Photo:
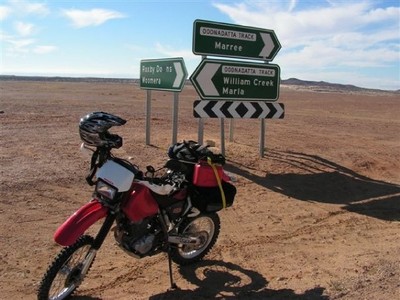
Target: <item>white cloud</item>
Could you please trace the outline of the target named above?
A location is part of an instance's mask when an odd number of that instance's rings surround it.
[[[296,1],[272,1],[272,5],[268,5],[263,1],[255,1],[248,0],[231,4],[224,2],[214,4],[221,12],[226,14],[237,24],[273,29],[283,47],[273,61],[281,65],[283,77],[287,76],[294,77],[293,74],[308,75],[304,79],[311,77],[315,78],[316,74],[321,75],[320,79],[329,78],[336,82],[345,78],[351,82],[363,80],[376,83],[376,79],[372,74],[370,79],[366,74],[371,71],[363,68],[385,68],[390,72],[395,73],[396,66],[400,69],[399,63],[400,59],[399,48],[400,34],[399,30],[400,6],[394,2],[392,7],[380,8],[375,8],[373,2],[367,1],[343,1],[307,2],[307,6],[301,5]],[[339,76],[337,70],[349,68],[353,67],[353,73],[349,76],[342,76],[334,80],[335,76]],[[400,88],[399,81],[396,85]],[[358,73],[358,77],[353,75]]]
[[[155,51],[159,53],[164,57],[181,57],[184,59],[184,63],[188,74],[191,74],[195,69],[200,62],[201,60],[201,56],[195,55],[193,53],[191,49],[178,49],[180,50],[175,49],[171,46],[167,45],[163,45],[160,43],[156,43],[155,50]],[[159,58],[160,56],[156,52],[154,56],[154,57]],[[148,56],[147,58],[152,58]]]
[[[399,7],[387,7],[389,8],[381,9],[383,8],[374,9],[366,13],[364,17],[363,16],[364,22],[376,22],[385,21],[389,18],[399,21]],[[399,3],[396,4],[399,5]]]
[[[33,45],[36,41],[33,39],[15,39],[12,38],[7,40],[8,44],[9,42],[10,47],[7,48],[7,51],[9,55],[16,55],[24,53],[28,53],[30,50],[31,45]]]
[[[259,2],[246,1],[248,2],[233,5],[221,4],[214,4],[218,9],[229,16],[233,20],[239,24],[257,26],[257,27],[274,29],[277,33],[280,40],[287,46],[294,46],[304,44],[310,40],[317,39],[324,37],[328,38],[344,32],[353,31],[358,31],[365,26],[384,21],[393,21],[398,23],[400,11],[400,7],[391,7],[384,9],[373,9],[367,2],[355,3],[347,2],[328,7],[309,8],[308,10],[292,10],[290,11],[283,7],[279,10],[275,7],[272,9],[264,3],[261,6]]]
[[[47,16],[50,12],[46,4],[40,3],[33,3],[28,1],[20,0],[9,0],[7,5],[0,5],[0,21],[4,20],[8,18],[13,15],[19,16],[19,17],[28,15]]]
[[[167,57],[181,57],[187,60],[197,59],[198,57],[193,54],[191,50],[184,49],[178,50],[175,49],[170,46],[166,45],[162,45],[161,43],[156,43],[155,48],[156,51]]]
[[[3,20],[4,20],[10,15],[12,11],[11,8],[10,8],[6,6],[0,6],[0,21]]]
[[[0,29],[0,41],[2,42],[6,42],[8,40],[12,38],[13,37]]]
[[[290,11],[294,10],[297,4],[297,0],[291,0],[289,6],[288,10]]]
[[[10,0],[8,1],[9,5],[9,8],[12,9],[12,12],[19,15],[33,15],[44,16],[49,15],[50,11],[46,4],[42,3],[35,2],[23,0]]]
[[[22,7],[24,12],[28,14],[32,14],[44,16],[49,14],[50,11],[49,10],[45,4],[41,3],[31,3],[27,1],[18,1],[18,2],[21,6],[19,7]]]
[[[53,52],[57,50],[57,47],[49,45],[42,45],[34,47],[32,51],[37,54],[47,54]]]
[[[84,10],[72,9],[67,10],[63,10],[64,16],[68,18],[72,23],[73,27],[77,28],[81,28],[91,26],[98,26],[110,20],[122,18],[126,17],[122,13],[115,11],[111,10],[99,9]]]
[[[15,22],[14,26],[17,32],[20,36],[28,36],[32,34],[34,30],[35,26],[33,24],[29,23],[19,22]]]
[[[7,57],[17,57],[24,56],[30,53],[39,54],[47,54],[56,51],[58,47],[51,45],[36,45],[38,44],[37,40],[30,38],[16,38],[15,36],[11,36],[3,34],[0,34],[0,40],[4,43],[5,47],[4,48],[4,52]]]
[[[40,54],[48,53],[55,50],[55,47],[51,46],[37,46],[38,41],[30,37],[38,31],[36,25],[30,22],[27,22],[23,20],[29,19],[29,21],[33,20],[33,17],[46,17],[50,12],[46,4],[37,2],[22,0],[9,0],[6,5],[0,7],[0,18],[3,19],[9,18],[16,21],[11,22],[8,31],[13,31],[13,33],[5,32],[0,32],[0,39],[4,44],[4,55],[7,57],[24,57],[31,53]]]

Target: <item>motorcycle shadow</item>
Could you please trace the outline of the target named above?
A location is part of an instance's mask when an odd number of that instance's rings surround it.
[[[74,295],[69,298],[67,299],[76,300],[102,300],[102,298],[87,296],[82,296]]]
[[[324,288],[319,287],[309,290],[302,294],[296,294],[293,290],[289,289],[272,290],[267,288],[268,282],[261,274],[252,270],[245,269],[235,264],[228,262],[213,260],[205,260],[194,265],[179,268],[179,272],[185,280],[196,286],[194,289],[181,289],[179,288],[167,291],[150,297],[149,300],[159,300],[178,299],[182,300],[189,299],[212,299],[216,298],[227,299],[289,299],[326,300],[330,298],[323,296]]]

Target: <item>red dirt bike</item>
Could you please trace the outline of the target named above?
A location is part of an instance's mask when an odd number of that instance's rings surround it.
[[[126,160],[113,156],[111,150],[122,146],[122,138],[108,131],[111,127],[123,125],[126,121],[112,114],[101,112],[94,112],[80,119],[79,130],[84,147],[92,150],[91,170],[86,179],[89,184],[95,186],[93,199],[81,207],[62,224],[55,232],[54,239],[57,243],[64,247],[48,268],[38,288],[38,299],[64,299],[70,296],[82,282],[92,265],[97,253],[114,224],[114,237],[119,247],[133,257],[140,258],[152,256],[163,252],[168,254],[168,260],[171,288],[176,288],[172,275],[172,261],[180,265],[187,265],[201,260],[210,250],[216,242],[220,231],[220,221],[217,211],[232,205],[237,189],[230,183],[230,179],[222,167],[225,161],[223,155],[215,155],[207,148],[192,141],[174,144],[169,150],[169,159],[163,168],[156,170],[149,165],[144,173],[135,165]],[[91,226],[102,219],[103,223],[95,238],[85,233]]]

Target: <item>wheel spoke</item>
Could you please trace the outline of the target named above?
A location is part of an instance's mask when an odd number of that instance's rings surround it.
[[[211,241],[212,236],[214,235],[215,227],[213,221],[208,217],[204,216],[193,220],[184,230],[183,233],[194,237],[200,238],[201,242],[200,245],[189,245],[181,247],[179,251],[180,255],[185,258],[191,258],[197,256],[202,250],[206,248]]]
[[[88,251],[90,248],[89,244],[88,246],[82,248],[73,253],[57,274],[54,280],[53,284],[50,289],[50,295],[54,295],[54,299],[59,299],[64,294],[69,294],[72,289],[73,291],[81,279],[81,274],[82,264]]]

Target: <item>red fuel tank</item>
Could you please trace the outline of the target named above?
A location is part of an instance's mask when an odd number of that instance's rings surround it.
[[[137,183],[133,183],[134,188],[129,198],[127,199],[122,208],[123,211],[132,222],[138,222],[149,216],[155,215],[158,211],[158,205],[156,201],[151,194],[150,190],[146,187]]]

